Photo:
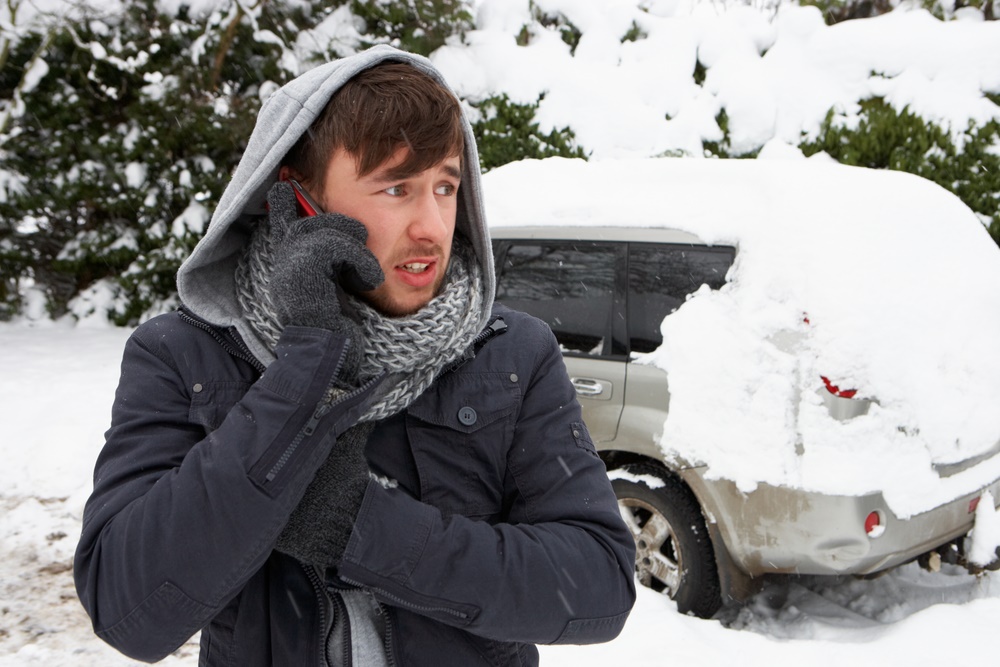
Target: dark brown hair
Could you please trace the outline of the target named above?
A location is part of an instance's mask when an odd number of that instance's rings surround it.
[[[418,173],[456,155],[463,156],[464,140],[461,109],[457,100],[446,87],[411,65],[396,61],[386,61],[358,73],[336,92],[321,114],[285,158],[283,163],[299,174],[306,183],[321,183],[328,163],[335,151],[343,149],[355,159],[359,177],[368,175],[394,155],[399,148],[409,147],[408,157],[390,175],[397,179]]]

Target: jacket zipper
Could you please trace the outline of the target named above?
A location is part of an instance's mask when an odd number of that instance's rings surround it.
[[[364,392],[373,384],[380,380],[382,376],[377,375],[363,385],[345,394],[335,401],[324,400],[319,403],[306,425],[302,428],[284,451],[265,476],[265,483],[273,481],[287,463],[303,440],[314,433],[321,419],[337,404],[347,401]],[[336,378],[339,374],[346,353],[345,349],[339,359],[332,377]],[[330,389],[333,385],[333,380],[331,380]]]
[[[214,326],[197,318],[182,308],[178,311],[184,321],[207,332],[232,356],[250,363],[262,374],[267,369],[250,351],[238,336],[233,335],[233,327],[228,328],[229,340]],[[319,403],[306,425],[297,434],[265,476],[265,482],[272,482],[294,453],[303,439],[314,432],[321,418],[327,414],[335,403],[323,400]],[[331,377],[335,379],[339,374],[347,351],[343,349]],[[346,400],[367,388],[369,383],[341,397],[341,400]],[[328,390],[332,388],[334,380],[332,379]]]
[[[502,317],[498,317],[491,321],[487,326],[474,340],[472,344],[473,349],[477,349],[494,336],[505,332],[508,328]]]
[[[385,618],[384,647],[388,667],[395,667],[396,663],[394,654],[393,635],[393,627],[396,619],[392,613],[392,609],[376,601]]]
[[[265,477],[265,482],[272,482],[291,457],[304,438],[312,434],[315,430],[321,417],[321,407],[317,407],[307,424],[299,431],[291,442],[271,468]]]
[[[262,374],[266,367],[262,362],[260,362],[239,335],[235,326],[231,326],[227,331],[231,339],[237,347],[251,363],[255,365]]]
[[[337,611],[343,620],[343,633],[339,640],[342,646],[342,660],[339,666],[331,666],[334,667],[350,667],[353,663],[350,617],[345,603],[338,593],[327,593],[333,601]],[[335,622],[331,632],[335,630],[336,623]]]
[[[186,322],[209,333],[223,348],[230,355],[251,364],[259,373],[263,373],[266,368],[249,350],[243,342],[231,333],[232,328],[228,329],[229,339],[221,333],[218,328],[193,316],[181,308],[179,312],[182,319]]]
[[[331,627],[327,629],[327,604],[330,603],[329,596],[325,593],[320,579],[315,567],[297,561],[306,573],[309,580],[313,587],[318,604],[319,616],[321,632],[320,635],[319,647],[320,667],[324,667],[328,661],[326,655],[326,650],[329,633],[332,631],[332,618],[331,621]]]
[[[437,607],[418,605],[402,599],[380,588],[368,586],[362,583],[340,576],[341,580],[356,587],[365,588],[381,595],[386,599],[392,602],[397,606],[408,608],[413,611],[426,613],[433,612],[439,612],[448,614],[462,620],[466,620],[470,617],[464,612],[446,607]]]
[[[472,359],[481,347],[492,338],[497,335],[504,333],[508,328],[502,317],[497,316],[480,332],[461,356],[439,372],[438,377],[443,376],[456,370]]]

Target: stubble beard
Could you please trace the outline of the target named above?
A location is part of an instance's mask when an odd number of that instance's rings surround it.
[[[442,271],[437,280],[430,295],[420,301],[415,305],[407,305],[394,298],[387,288],[383,285],[371,291],[360,294],[361,299],[381,314],[390,317],[404,317],[414,315],[428,305],[432,299],[441,294],[444,288],[446,271]]]

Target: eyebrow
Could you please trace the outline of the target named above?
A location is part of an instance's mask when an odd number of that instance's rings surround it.
[[[406,179],[416,174],[408,173],[402,173],[388,168],[387,170],[377,171],[371,174],[371,179],[377,183],[386,183]],[[461,169],[448,164],[443,166],[443,170],[446,175],[461,182],[462,174]]]

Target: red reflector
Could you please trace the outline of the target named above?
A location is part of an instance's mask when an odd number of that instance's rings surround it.
[[[856,389],[842,390],[837,386],[832,384],[832,383],[826,376],[821,376],[821,377],[827,390],[831,393],[839,397],[851,399],[856,395],[857,391]]]
[[[880,524],[880,517],[878,513],[873,511],[866,517],[864,526],[866,534],[871,534],[879,528]]]
[[[980,497],[976,497],[970,501],[969,506],[968,513],[974,513],[976,510],[980,501]]]

